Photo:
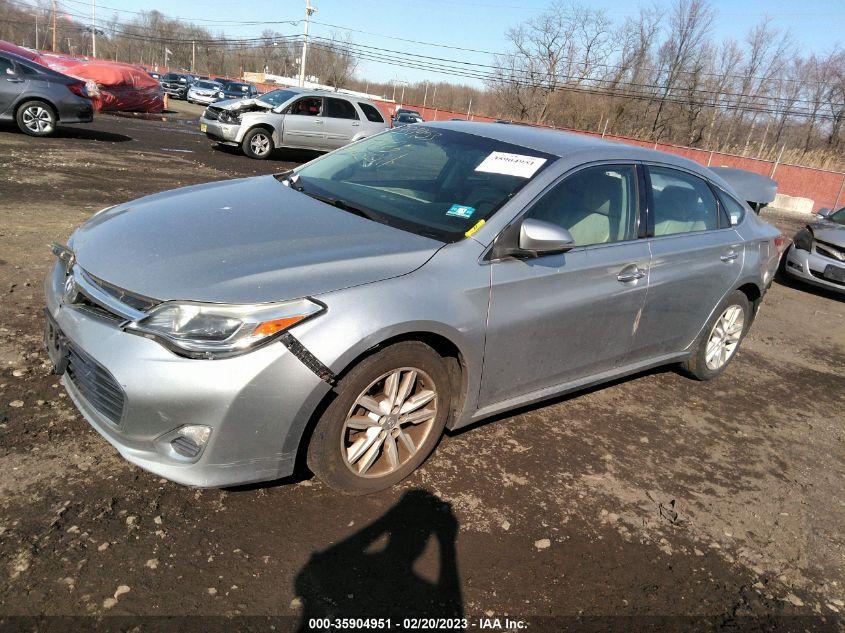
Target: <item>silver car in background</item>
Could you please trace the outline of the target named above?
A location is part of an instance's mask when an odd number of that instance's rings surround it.
[[[330,151],[388,129],[389,125],[376,105],[370,101],[336,92],[317,91],[292,88],[272,91],[256,98],[219,101],[206,109],[200,120],[200,128],[211,140],[224,145],[238,146],[249,158],[264,159],[270,157],[274,149],[282,147],[320,151]]]
[[[186,96],[186,100],[191,103],[195,103],[205,105],[215,102],[219,98],[218,93],[223,89],[223,85],[218,82],[210,80],[196,80],[188,88]]]
[[[790,275],[811,284],[845,294],[845,206],[838,210],[824,209],[819,211],[819,219],[799,231],[795,236],[785,257],[784,270]]]
[[[100,211],[54,250],[59,259],[46,280],[46,345],[70,397],[88,421],[130,461],[161,476],[192,486],[225,486],[284,477],[303,463],[334,489],[359,495],[396,484],[424,462],[446,428],[457,429],[502,412],[660,365],[677,363],[698,380],[713,379],[725,370],[747,332],[779,262],[778,231],[757,217],[716,173],[678,156],[545,129],[490,123],[446,122],[401,127],[345,147],[284,174],[203,184],[156,194]]]

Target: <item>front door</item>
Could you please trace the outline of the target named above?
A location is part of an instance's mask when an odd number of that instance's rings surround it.
[[[325,133],[325,121],[322,116],[323,102],[322,97],[316,97],[312,96],[299,99],[285,109],[283,126],[282,143],[285,146],[321,150],[327,149]]]
[[[481,407],[613,369],[622,363],[630,348],[634,328],[646,297],[650,256],[647,241],[636,239],[639,211],[637,167],[625,164],[590,166],[566,177],[542,195],[524,216],[558,224],[569,230],[577,246],[568,252],[527,259],[507,259],[491,263],[491,294],[480,400]]]
[[[649,166],[647,171],[649,175],[649,204],[653,221],[653,236],[649,239],[652,256],[648,299],[634,340],[633,355],[639,358],[646,358],[683,351],[691,344],[715,308],[738,279],[743,264],[744,244],[725,214],[721,214],[714,195],[708,183],[694,174],[666,167]]]

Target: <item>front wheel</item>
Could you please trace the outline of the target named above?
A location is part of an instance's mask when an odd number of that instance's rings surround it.
[[[42,137],[52,135],[56,128],[56,114],[52,107],[44,101],[36,100],[26,102],[17,110],[16,120],[19,128],[25,133],[34,136]]]
[[[256,128],[249,131],[245,136],[242,142],[242,149],[245,155],[251,158],[260,160],[269,158],[274,148],[271,132],[265,128]]]
[[[691,354],[683,366],[688,373],[699,380],[709,380],[716,377],[722,373],[734,356],[747,332],[752,320],[750,301],[742,291],[733,291],[718,307],[695,343]]]
[[[366,494],[384,489],[401,481],[421,465],[433,450],[441,436],[449,413],[451,397],[448,371],[442,358],[430,347],[420,342],[403,342],[389,347],[365,359],[351,370],[340,382],[337,388],[338,395],[328,407],[315,428],[308,447],[307,461],[310,468],[321,480],[337,491],[348,494]]]

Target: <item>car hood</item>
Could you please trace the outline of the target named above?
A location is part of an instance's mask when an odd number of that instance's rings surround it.
[[[835,245],[840,247],[845,248],[845,225],[843,225],[828,221],[820,221],[810,225],[815,239]]]
[[[69,242],[80,266],[87,272],[120,288],[158,300],[183,300],[243,304],[279,301],[314,295],[406,274],[421,266],[442,246],[441,242],[380,224],[318,201],[285,186],[272,175],[193,186],[157,194],[119,205],[97,214],[79,228]]]
[[[245,109],[258,110],[272,110],[274,106],[258,98],[248,98],[241,97],[221,100],[215,103],[215,107],[225,110],[233,111],[237,111]]]

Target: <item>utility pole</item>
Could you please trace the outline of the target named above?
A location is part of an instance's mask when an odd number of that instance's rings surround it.
[[[51,48],[52,52],[56,52],[56,15],[57,9],[56,4],[56,0],[52,0],[52,46]]]
[[[306,0],[304,33],[302,49],[301,62],[299,78],[299,86],[304,88],[305,78],[306,60],[308,35],[311,15],[318,10],[310,5],[310,0]]]
[[[92,0],[92,57],[96,58],[97,54],[96,49],[96,0]]]
[[[195,41],[191,41],[192,47],[192,53],[191,70],[192,74],[195,70]]]
[[[423,104],[423,108],[427,107],[426,106],[427,98],[428,87],[429,85],[427,80],[425,83],[425,88]]]
[[[35,47],[34,45],[35,50],[38,50],[38,43],[39,39],[38,35],[38,14],[36,13],[34,14],[35,18]]]

